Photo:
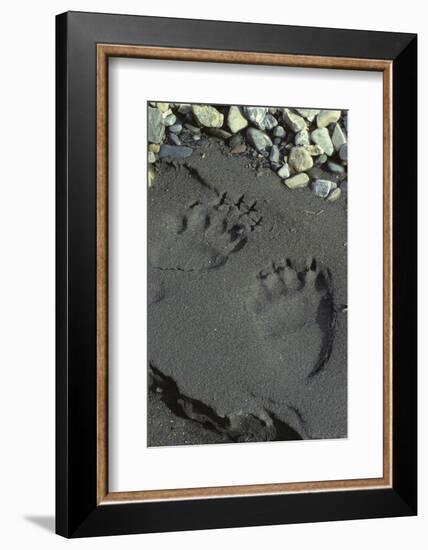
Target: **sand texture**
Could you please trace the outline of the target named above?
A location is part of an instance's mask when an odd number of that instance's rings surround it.
[[[256,172],[244,157],[230,154],[222,144],[210,140],[189,158],[179,162],[162,162],[154,184],[148,189],[148,358],[150,367],[149,445],[169,445],[239,441],[264,441],[278,439],[340,438],[347,436],[347,225],[346,196],[338,202],[323,201],[307,188],[290,190],[272,170]],[[185,425],[178,430],[170,427],[175,422],[192,422],[187,435]]]

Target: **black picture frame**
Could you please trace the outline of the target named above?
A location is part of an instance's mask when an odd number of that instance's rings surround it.
[[[56,532],[65,537],[77,537],[341,520],[415,515],[417,511],[417,409],[416,337],[417,163],[415,142],[417,137],[417,35],[410,34],[179,19],[72,12],[56,16],[56,362]],[[97,463],[96,276],[97,268],[96,245],[96,181],[97,163],[96,46],[100,44],[140,45],[210,50],[237,51],[392,61],[392,206],[393,295],[392,326],[393,475],[391,488],[346,490],[255,496],[99,504],[97,498]]]

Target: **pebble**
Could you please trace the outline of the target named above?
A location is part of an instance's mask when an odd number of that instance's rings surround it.
[[[219,128],[223,125],[224,117],[217,109],[209,105],[192,105],[192,111],[195,119],[200,126],[205,127],[215,128]]]
[[[229,144],[231,148],[235,147],[235,146],[240,144],[243,142],[243,138],[241,134],[239,133],[232,136],[229,141]]]
[[[246,145],[243,143],[241,143],[236,145],[231,149],[231,153],[234,154],[240,154],[245,152],[246,150]]]
[[[313,160],[311,156],[304,147],[300,146],[296,146],[291,149],[289,156],[289,163],[291,167],[294,171],[299,173],[304,172],[309,169],[313,167]]]
[[[152,165],[149,165],[148,168],[148,187],[150,188],[152,185],[155,177],[155,173],[153,168]]]
[[[148,141],[152,143],[161,143],[164,137],[165,133],[165,128],[161,112],[156,108],[148,107]]]
[[[314,122],[313,121],[320,111],[321,110],[311,109],[296,109],[297,112],[303,117],[310,122]]]
[[[306,129],[306,123],[303,117],[293,112],[286,108],[283,108],[283,118],[287,126],[294,132],[298,132],[302,130]]]
[[[171,133],[180,134],[182,130],[182,125],[178,123],[179,124],[175,124],[169,127],[168,130]]]
[[[161,158],[182,159],[191,156],[193,149],[189,147],[185,146],[181,146],[162,144],[160,148],[159,157]]]
[[[274,144],[278,146],[279,146],[281,142],[281,138],[277,137],[276,136],[273,140]]]
[[[286,179],[290,177],[290,171],[288,163],[286,162],[277,172],[278,176],[283,179]]]
[[[327,128],[318,128],[311,133],[311,138],[313,142],[321,147],[324,153],[330,156],[334,153],[334,148],[332,143]]]
[[[270,130],[272,129],[278,125],[278,121],[276,119],[272,114],[268,113],[258,126],[262,130]]]
[[[269,156],[269,159],[271,163],[279,163],[280,154],[279,151],[278,147],[275,145],[274,144],[271,148]]]
[[[177,120],[175,115],[173,114],[171,114],[164,118],[164,122],[165,126],[169,127],[174,125],[175,124]]]
[[[301,173],[287,179],[285,179],[284,183],[286,184],[288,188],[293,189],[303,188],[308,186],[309,181],[309,177],[306,173]]]
[[[185,125],[184,125],[187,130],[194,135],[200,135],[200,128],[197,127],[189,123],[185,123]]]
[[[169,135],[169,139],[172,143],[173,144],[179,146],[181,145],[181,142],[179,138],[176,134],[172,133],[170,134]]]
[[[232,134],[222,129],[218,128],[208,128],[207,133],[213,136],[221,139],[226,140],[230,139],[232,136]]]
[[[337,200],[338,200],[341,195],[341,189],[339,188],[335,188],[337,189],[332,190],[330,194],[328,195],[327,199],[329,202],[333,202]]]
[[[313,182],[311,187],[313,192],[318,196],[322,198],[326,198],[332,190],[336,188],[337,184],[333,181],[322,179],[318,179]]]
[[[181,114],[187,114],[191,112],[192,108],[191,104],[179,104],[178,111]]]
[[[148,147],[148,150],[154,153],[158,153],[160,149],[160,145],[158,144],[150,143]]]
[[[238,106],[231,106],[228,113],[227,118],[227,124],[233,134],[235,134],[248,126],[248,122],[241,112]]]
[[[328,168],[331,172],[339,174],[343,174],[345,172],[345,168],[341,165],[331,161],[330,160],[327,164]]]
[[[331,136],[331,140],[333,144],[336,151],[339,151],[342,146],[342,145],[346,144],[347,140],[339,124],[335,123],[337,124],[334,124],[334,128]]]
[[[318,128],[324,128],[328,126],[328,125],[332,123],[336,123],[339,119],[341,115],[341,111],[339,110],[321,110],[317,116],[317,124]]]
[[[284,138],[286,135],[285,129],[281,126],[279,125],[275,127],[272,132],[273,136],[277,138]]]
[[[244,113],[246,118],[253,124],[258,127],[259,127],[261,122],[262,122],[266,115],[268,110],[266,107],[244,107]]]
[[[316,156],[323,155],[324,152],[322,148],[318,145],[314,145],[310,144],[311,145],[304,145],[305,150],[312,156]]]
[[[272,142],[269,136],[261,131],[255,128],[247,128],[247,138],[250,143],[254,146],[257,151],[261,152],[266,150],[267,148],[272,146]]]
[[[295,145],[309,145],[309,135],[307,130],[301,130],[295,134]]]
[[[325,163],[328,159],[327,155],[323,154],[316,158],[315,162],[317,165],[321,165]]]
[[[347,161],[347,144],[343,144],[345,145],[342,145],[339,152],[339,156],[342,161]]]
[[[156,156],[154,152],[150,151],[148,153],[148,162],[151,164],[155,162],[156,160]]]
[[[161,113],[165,113],[169,108],[169,103],[167,103],[157,102],[156,105],[159,110]]]

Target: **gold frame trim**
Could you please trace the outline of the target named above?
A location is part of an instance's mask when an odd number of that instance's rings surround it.
[[[383,60],[368,60],[356,58],[345,58],[194,49],[98,44],[97,49],[97,505],[117,503],[150,501],[171,499],[178,500],[186,499],[232,497],[267,494],[384,488],[392,487],[392,411],[392,186],[392,62]],[[383,299],[383,477],[370,479],[342,480],[233,486],[121,492],[109,492],[108,487],[108,61],[109,57],[120,57],[267,65],[373,71],[383,72],[383,282],[384,286]]]

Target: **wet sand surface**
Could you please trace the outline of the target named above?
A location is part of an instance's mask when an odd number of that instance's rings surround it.
[[[162,162],[154,183],[148,192],[148,355],[150,374],[148,413],[150,446],[317,438],[338,438],[347,436],[347,213],[346,190],[338,202],[323,201],[308,189],[288,189],[272,170],[256,172],[245,157],[234,155],[217,140],[209,140],[187,159],[178,163]]]

